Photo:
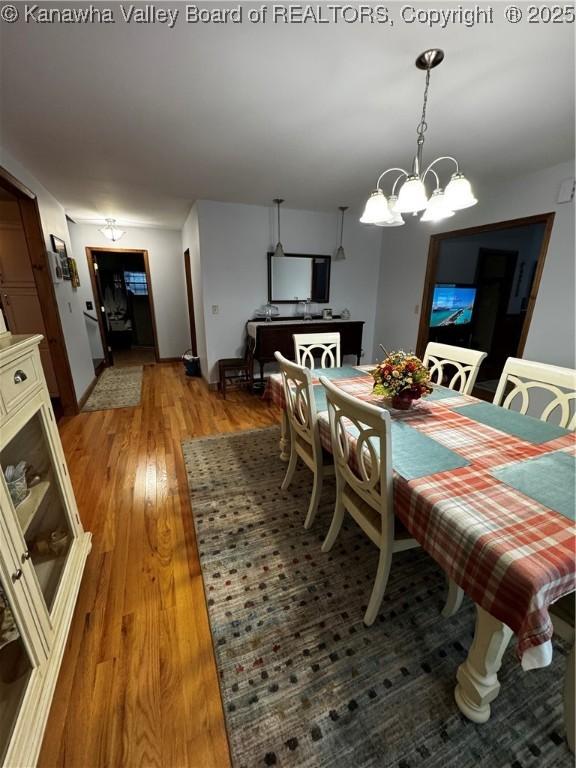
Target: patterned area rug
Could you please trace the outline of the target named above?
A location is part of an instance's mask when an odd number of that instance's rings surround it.
[[[141,401],[143,366],[128,366],[106,368],[100,376],[96,385],[81,411],[91,411],[112,409],[137,406]]]
[[[464,660],[472,638],[475,611],[468,601],[452,620],[440,617],[445,589],[443,574],[424,552],[415,550],[395,555],[382,611],[372,628],[365,628],[362,620],[377,564],[377,550],[352,521],[345,525],[331,554],[321,554],[320,545],[331,518],[334,486],[325,487],[321,509],[311,531],[303,530],[311,483],[311,472],[299,468],[289,492],[279,490],[286,467],[278,458],[279,430],[274,428],[185,441],[183,449],[234,768],[258,766],[286,766],[308,768],[383,766],[441,768],[556,767],[574,764],[563,738],[562,691],[567,649],[557,644],[551,667],[523,674],[512,647],[508,648],[500,675],[502,690],[493,707],[493,718],[484,726],[473,725],[458,712],[453,696],[457,666]]]

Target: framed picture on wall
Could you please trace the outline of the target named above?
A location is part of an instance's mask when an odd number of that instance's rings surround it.
[[[69,258],[68,261],[71,283],[73,288],[76,289],[80,286],[80,282],[76,262],[74,258]]]
[[[47,251],[47,254],[50,265],[50,267],[53,283],[61,283],[63,280],[63,274],[61,264],[60,256],[57,252],[53,251]]]
[[[52,234],[50,235],[53,249],[59,256],[63,280],[71,280],[70,272],[67,253],[65,242],[56,236]]]

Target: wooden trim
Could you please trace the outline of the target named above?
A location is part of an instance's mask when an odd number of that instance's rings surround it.
[[[189,248],[184,251],[184,259],[186,283],[190,327],[191,347],[192,353],[195,357],[197,354],[197,340],[195,320],[195,314],[192,277],[191,273],[190,256]]]
[[[160,361],[157,329],[152,284],[149,266],[148,250],[136,248],[112,248],[87,246],[86,251],[90,276],[95,298],[98,296],[99,305],[97,315],[101,332],[106,359],[109,364],[111,361],[107,339],[100,308],[103,304],[103,297],[101,296],[99,280],[97,280],[94,268],[94,254],[99,252],[110,253],[128,253],[141,254],[143,258],[148,290],[148,296],[153,330],[155,362]]]
[[[79,410],[82,410],[98,381],[100,373],[95,375],[91,383],[89,384],[81,398],[79,399],[78,404]]]
[[[544,215],[545,227],[540,251],[536,265],[536,269],[530,292],[528,303],[526,309],[525,318],[519,341],[516,357],[523,357],[523,355],[530,326],[538,293],[542,276],[550,239],[556,213],[552,212]]]
[[[78,404],[55,292],[50,268],[47,257],[46,248],[38,204],[36,196],[5,169],[0,166],[0,186],[14,196],[18,203],[38,297],[40,302],[47,340],[58,385],[58,393],[63,415],[70,416],[78,413]]]
[[[167,357],[159,358],[158,361],[160,363],[170,363],[179,362],[183,361],[181,356],[177,356],[175,357]]]
[[[527,306],[523,326],[515,356],[522,358],[539,288],[555,216],[555,212],[549,212],[532,216],[509,220],[431,235],[429,245],[427,266],[422,295],[421,310],[416,349],[416,354],[422,358],[428,340],[429,332],[428,320],[431,310],[434,280],[437,270],[438,258],[442,241],[447,239],[464,237],[504,229],[521,227],[533,224],[544,223],[545,227],[533,281]]]

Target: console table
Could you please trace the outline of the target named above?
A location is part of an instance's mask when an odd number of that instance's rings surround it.
[[[268,322],[256,320],[247,322],[247,334],[255,340],[254,359],[259,363],[261,381],[263,377],[265,363],[275,362],[274,353],[278,351],[289,360],[295,360],[293,334],[306,332],[311,333],[334,332],[340,332],[341,356],[354,355],[358,365],[362,354],[362,337],[364,321],[335,319],[329,320],[296,320],[288,317],[287,319],[276,319]]]

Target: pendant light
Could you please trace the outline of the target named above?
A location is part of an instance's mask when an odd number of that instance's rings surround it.
[[[277,219],[278,237],[278,241],[276,247],[274,251],[274,257],[283,257],[285,256],[283,247],[281,243],[280,234],[280,205],[285,201],[282,199],[276,198],[272,200],[277,207]]]
[[[98,230],[104,235],[104,236],[113,242],[117,242],[122,238],[125,233],[126,232],[116,227],[116,220],[112,218],[106,218],[106,226]]]
[[[343,237],[344,215],[346,210],[348,210],[348,206],[340,206],[339,209],[341,218],[340,221],[340,237],[339,246],[336,252],[334,257],[334,261],[342,261],[346,259],[346,256],[343,247]]]
[[[421,119],[417,129],[417,148],[410,172],[396,167],[387,169],[379,176],[375,190],[371,193],[360,222],[382,226],[399,226],[403,224],[402,213],[411,213],[415,215],[420,211],[424,211],[420,221],[438,221],[453,215],[454,211],[470,207],[478,202],[474,195],[469,181],[460,170],[457,160],[450,156],[441,156],[435,159],[424,170],[423,163],[423,150],[427,126],[426,117],[431,70],[439,65],[444,59],[444,52],[439,49],[429,49],[416,58],[416,67],[426,72],[426,78]],[[456,168],[444,192],[434,167],[442,161],[453,162]],[[393,172],[398,174],[395,180],[388,200],[380,187],[380,182],[385,175]],[[436,186],[430,198],[426,189],[426,181],[429,174],[435,179]],[[403,179],[397,195],[395,186]]]

